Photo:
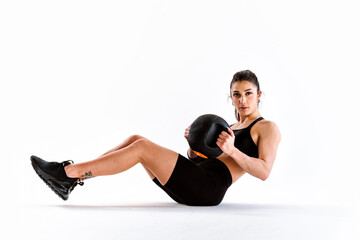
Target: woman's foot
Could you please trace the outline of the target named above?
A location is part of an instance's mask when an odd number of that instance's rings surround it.
[[[32,155],[31,158],[32,165],[35,171],[42,180],[60,197],[64,200],[67,200],[70,194],[77,184],[83,185],[83,182],[78,178],[72,178],[68,177],[64,169],[64,167],[74,162],[71,160],[64,161],[60,163],[56,162],[48,162],[36,156]]]

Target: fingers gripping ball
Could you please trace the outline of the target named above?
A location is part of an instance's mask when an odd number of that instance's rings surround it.
[[[229,127],[228,123],[222,118],[216,115],[212,114],[205,114],[197,118],[192,124],[189,130],[189,134],[188,141],[191,148],[197,155],[203,158],[209,158],[216,157],[222,154],[222,150],[218,147],[216,143],[218,138],[222,131],[227,131],[227,127]]]

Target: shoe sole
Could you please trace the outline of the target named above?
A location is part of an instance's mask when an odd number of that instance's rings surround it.
[[[40,178],[44,181],[46,185],[62,199],[65,201],[68,199],[68,196],[65,196],[60,193],[53,185],[57,185],[57,187],[61,188],[57,183],[51,180],[52,176],[48,174],[44,171],[33,161],[32,160],[32,165],[35,171]],[[49,179],[47,182],[46,178]],[[49,182],[50,180],[51,182],[51,183]]]

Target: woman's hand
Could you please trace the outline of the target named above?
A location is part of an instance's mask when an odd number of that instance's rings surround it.
[[[229,127],[227,128],[228,132],[224,131],[222,131],[218,138],[216,143],[220,148],[222,151],[228,155],[231,155],[235,147],[234,146],[235,136],[232,130]],[[230,132],[230,134],[227,133]]]
[[[188,140],[189,134],[189,130],[191,126],[190,124],[185,130],[184,136],[186,139],[187,140]]]

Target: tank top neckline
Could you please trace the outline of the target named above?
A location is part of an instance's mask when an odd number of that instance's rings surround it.
[[[248,127],[239,129],[232,130],[232,131],[236,131],[243,130],[250,128],[257,122],[265,118],[262,117],[260,117],[258,118],[251,123]]]

